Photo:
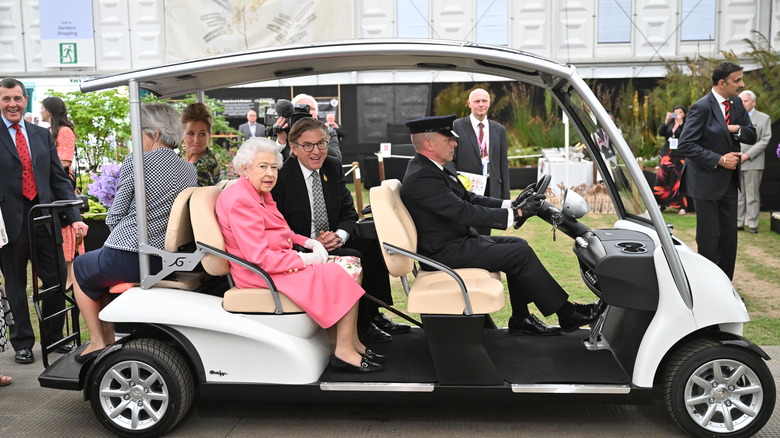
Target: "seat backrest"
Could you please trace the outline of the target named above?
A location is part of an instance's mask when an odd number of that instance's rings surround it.
[[[411,273],[414,267],[414,262],[411,258],[398,254],[387,254],[383,247],[386,242],[408,251],[416,252],[417,238],[416,228],[413,221],[400,196],[401,182],[396,179],[382,181],[380,186],[370,188],[370,202],[378,239],[382,248],[382,253],[389,272],[393,277],[400,277]]]
[[[177,252],[181,247],[193,242],[194,238],[190,216],[190,209],[189,202],[192,194],[197,187],[187,187],[176,198],[171,209],[166,231],[165,239],[164,250],[170,252]]]
[[[217,220],[215,208],[217,199],[221,192],[219,188],[212,186],[198,187],[192,194],[190,201],[190,212],[192,220],[192,228],[195,241],[201,242],[221,250],[225,250],[224,240]],[[225,259],[212,254],[206,254],[202,259],[201,263],[207,273],[214,276],[220,276],[229,274],[229,262]]]

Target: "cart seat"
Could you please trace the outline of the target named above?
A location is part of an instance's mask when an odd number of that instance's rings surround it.
[[[217,219],[215,209],[217,199],[221,192],[219,188],[213,186],[197,188],[193,193],[190,202],[190,211],[193,219],[192,225],[195,241],[204,243],[225,252],[224,240]],[[271,291],[267,288],[243,288],[234,287],[224,293],[223,307],[227,312],[244,313],[275,313],[275,306]],[[230,265],[228,259],[208,253],[203,256],[201,263],[208,274],[216,276],[229,275]],[[283,294],[278,294],[281,304],[282,313],[300,313],[304,311]]]
[[[470,302],[473,314],[484,314],[498,311],[505,305],[504,285],[488,271],[474,268],[453,270],[445,267],[437,271],[421,271],[411,286],[403,281],[408,297],[408,311],[414,313],[448,315],[460,315],[467,314],[466,296]],[[404,278],[413,271],[415,261],[425,264],[427,259],[416,253],[417,233],[414,223],[400,196],[401,183],[398,179],[384,180],[381,185],[371,188],[370,197],[373,216],[384,259],[391,275]],[[452,273],[456,274],[463,280],[465,291],[460,288]],[[389,245],[396,247],[407,253],[403,254],[393,250]]]

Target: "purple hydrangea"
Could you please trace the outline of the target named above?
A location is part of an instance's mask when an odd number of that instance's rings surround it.
[[[101,166],[98,174],[90,172],[93,182],[88,185],[88,194],[97,198],[99,202],[107,208],[110,208],[114,201],[118,186],[120,174],[120,165],[116,164],[105,164]]]

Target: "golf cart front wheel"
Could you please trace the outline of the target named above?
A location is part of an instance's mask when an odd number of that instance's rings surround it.
[[[753,352],[734,346],[727,346],[707,340],[701,340],[681,348],[670,360],[663,377],[662,388],[664,405],[675,422],[694,437],[750,437],[759,431],[771,417],[774,407],[776,395],[774,380],[765,361]]]
[[[119,351],[110,355],[98,364],[89,386],[89,395],[92,408],[97,418],[112,432],[124,437],[141,437],[160,436],[174,427],[188,411],[192,403],[194,390],[193,379],[189,368],[179,352],[168,345],[153,339],[137,339],[129,342]]]

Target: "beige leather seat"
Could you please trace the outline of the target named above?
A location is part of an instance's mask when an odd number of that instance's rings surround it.
[[[225,248],[223,237],[219,227],[215,211],[216,201],[221,192],[219,188],[212,186],[210,187],[199,187],[193,192],[190,202],[190,211],[193,219],[192,226],[195,241],[205,244],[224,252]],[[240,313],[276,313],[276,305],[271,290],[267,288],[250,288],[244,289],[233,287],[224,294],[223,307],[226,311]],[[206,253],[201,261],[202,265],[207,273],[216,276],[229,275],[230,265],[227,259],[211,253]],[[300,313],[304,311],[282,293],[277,294],[281,307],[281,313]]]
[[[505,305],[504,285],[486,270],[473,268],[465,269],[450,269],[434,262],[438,271],[421,272],[410,287],[406,280],[408,274],[412,273],[415,261],[426,264],[431,261],[416,253],[417,233],[414,223],[400,196],[401,183],[397,179],[383,181],[381,185],[370,189],[370,198],[373,218],[385,261],[389,271],[392,276],[401,278],[408,296],[408,311],[412,313],[450,315],[484,314],[500,310]]]

